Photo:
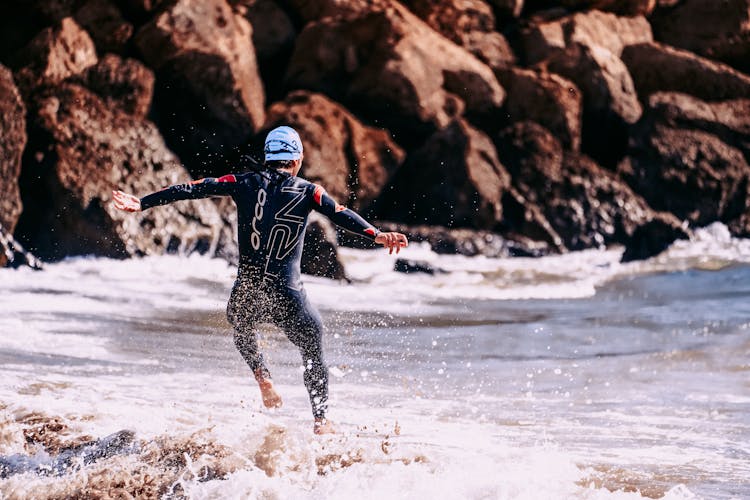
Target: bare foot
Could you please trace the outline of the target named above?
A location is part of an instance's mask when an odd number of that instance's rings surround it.
[[[316,418],[314,424],[314,433],[318,435],[327,434],[336,434],[336,429],[332,422],[324,418]]]
[[[272,381],[269,379],[257,379],[259,387],[261,392],[262,398],[263,403],[266,408],[280,408],[282,405],[282,400],[278,393],[274,389]]]

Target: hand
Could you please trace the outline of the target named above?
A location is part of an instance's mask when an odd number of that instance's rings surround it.
[[[114,206],[118,209],[128,212],[134,212],[141,211],[141,204],[139,198],[121,191],[117,190],[113,190],[112,194]]]
[[[392,254],[394,250],[399,254],[400,249],[408,246],[408,240],[404,234],[396,232],[381,232],[375,239],[375,243],[380,244],[389,249],[389,254]]]

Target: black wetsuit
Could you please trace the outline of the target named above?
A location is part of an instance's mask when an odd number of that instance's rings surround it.
[[[319,314],[309,303],[300,280],[300,262],[307,218],[311,210],[318,211],[343,228],[373,240],[379,231],[353,211],[335,202],[322,187],[286,173],[270,169],[261,169],[247,173],[226,175],[218,178],[205,178],[186,184],[172,186],[141,199],[142,210],[179,200],[194,199],[215,196],[232,196],[238,211],[238,239],[240,254],[240,266],[227,309],[227,317],[235,329],[235,344],[252,370],[271,377],[257,346],[255,328],[260,323],[272,323],[283,329],[287,336],[301,351],[305,369],[304,378],[316,419],[324,417],[327,408],[328,378],[321,347],[322,325]]]

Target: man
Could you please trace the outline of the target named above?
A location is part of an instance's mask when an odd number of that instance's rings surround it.
[[[407,237],[400,233],[379,231],[355,212],[335,202],[322,187],[297,177],[303,161],[303,145],[295,129],[283,126],[271,131],[266,138],[264,150],[265,166],[242,174],[231,174],[216,178],[205,178],[186,184],[172,186],[139,199],[121,191],[113,191],[114,204],[118,209],[134,212],[180,200],[231,195],[237,207],[240,264],[227,309],[227,316],[235,331],[235,345],[252,370],[259,385],[264,405],[269,408],[280,407],[282,402],[273,385],[270,373],[258,348],[255,330],[259,323],[276,324],[301,351],[304,368],[304,381],[312,405],[315,434],[336,432],[326,417],[328,390],[328,374],[322,353],[322,324],[319,314],[310,304],[300,281],[300,263],[307,218],[312,209],[320,212],[341,227],[382,245],[392,253],[408,245]]]

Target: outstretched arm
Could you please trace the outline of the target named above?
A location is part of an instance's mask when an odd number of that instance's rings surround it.
[[[396,232],[381,232],[354,211],[344,206],[339,204],[331,197],[330,197],[322,186],[316,185],[313,195],[314,200],[313,208],[327,217],[337,225],[351,232],[367,238],[384,247],[389,249],[389,253],[392,254],[394,250],[399,254],[401,248],[408,246],[408,240],[404,234]]]
[[[164,205],[179,200],[204,198],[211,196],[222,196],[231,195],[237,178],[233,175],[226,175],[219,178],[204,178],[184,184],[170,186],[162,190],[148,195],[140,199],[134,196],[121,191],[113,190],[113,199],[115,207],[121,210],[132,212],[144,210],[156,206]]]

